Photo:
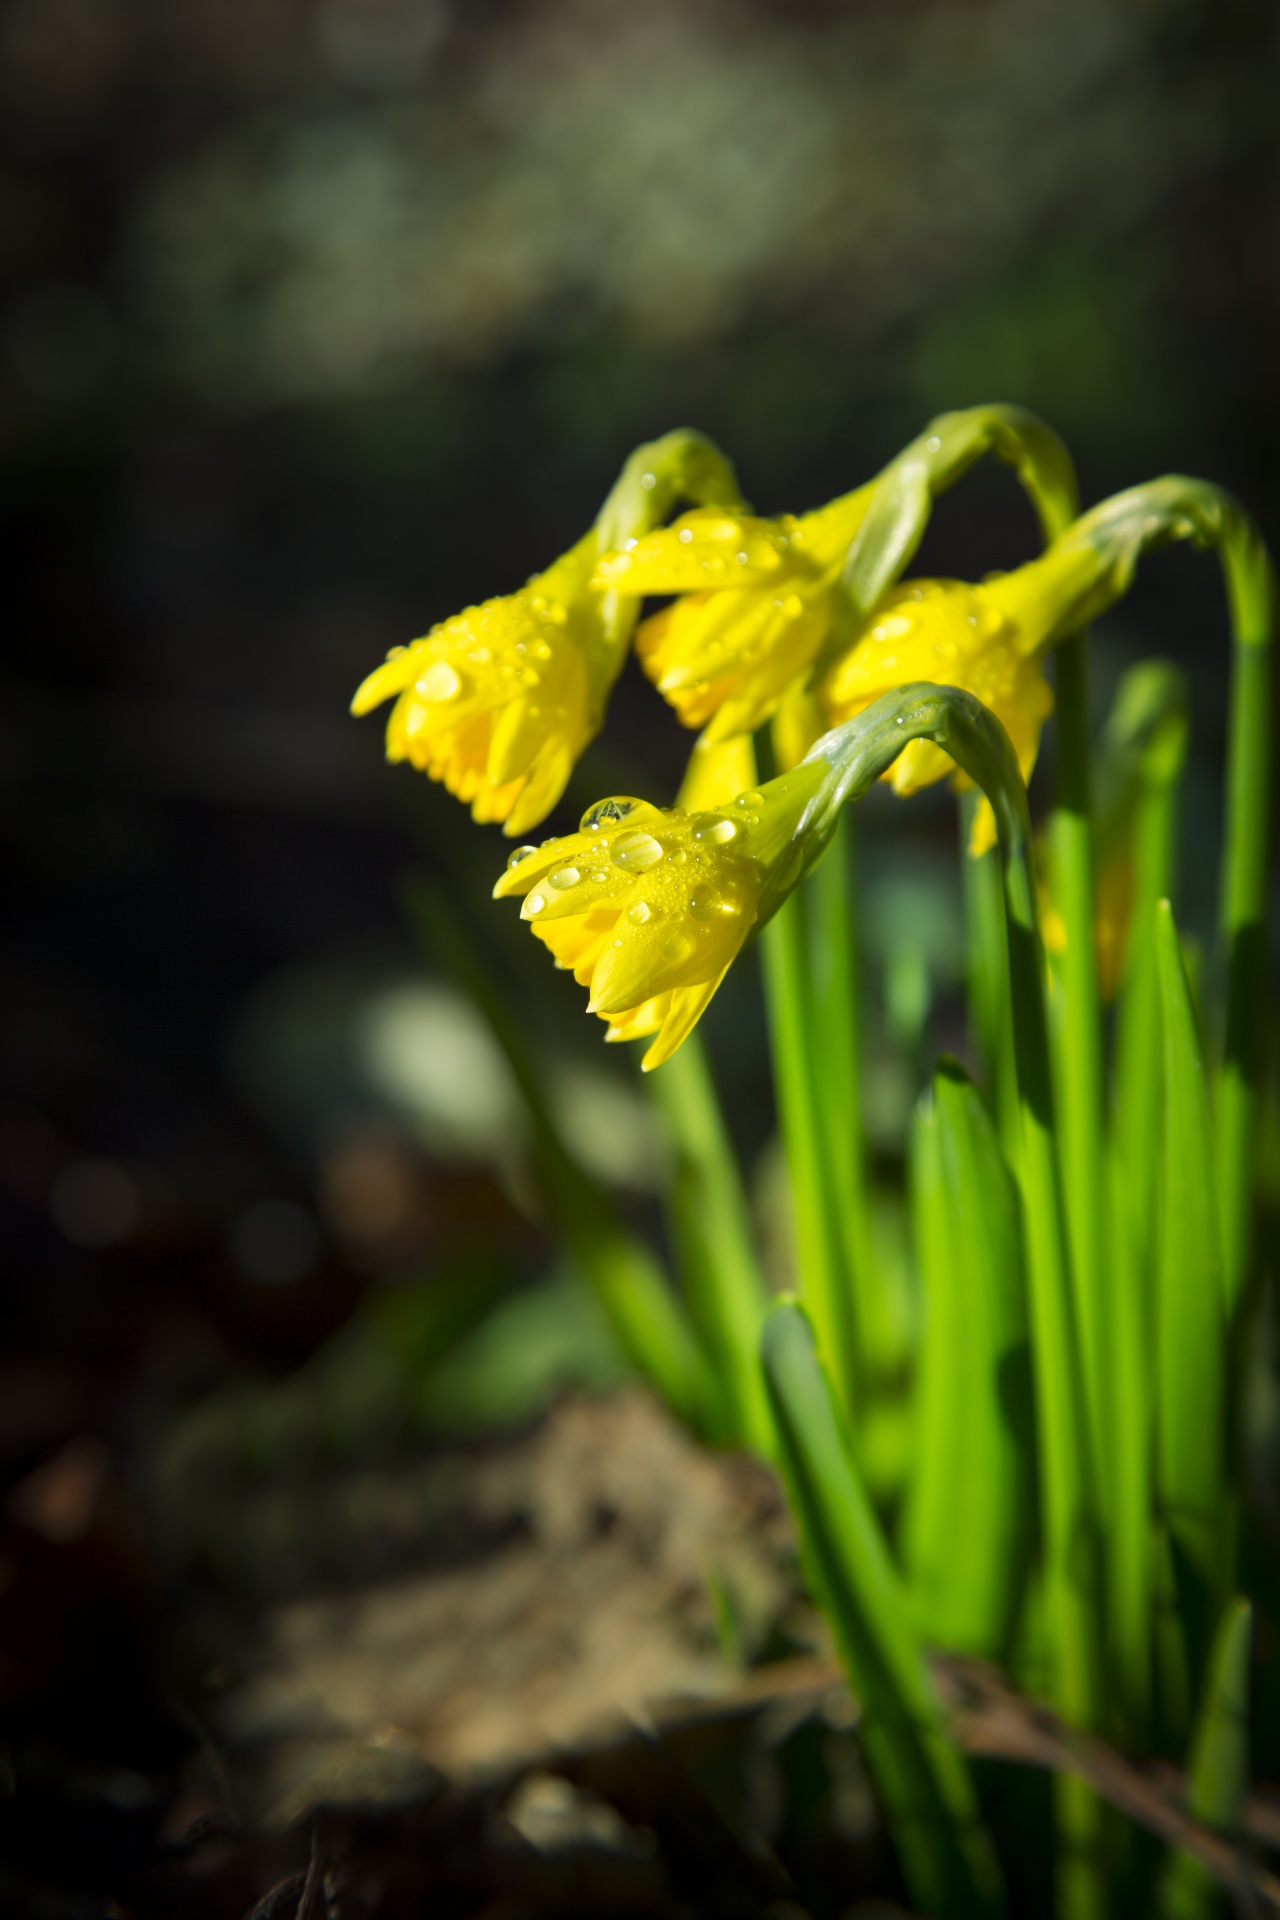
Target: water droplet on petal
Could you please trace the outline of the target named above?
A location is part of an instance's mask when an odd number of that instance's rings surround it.
[[[732,911],[732,904],[716,889],[708,887],[701,887],[689,898],[688,909],[691,918],[701,922],[709,921],[723,913]]]
[[[577,885],[581,877],[578,867],[568,865],[554,871],[548,876],[550,885],[560,891],[569,889]]]
[[[653,489],[656,484],[656,476],[650,472],[646,472],[641,477],[640,485],[647,490]]]
[[[662,860],[663,849],[659,841],[642,829],[633,829],[618,836],[611,849],[611,856],[615,864],[627,871],[637,873],[646,871]]]
[[[746,565],[750,562],[748,552],[740,550],[735,555],[736,562],[741,565]]]
[[[641,801],[625,796],[616,796],[599,801],[586,811],[582,817],[579,826],[581,832],[596,832],[604,825],[622,820],[642,806]]]
[[[535,892],[526,897],[523,911],[526,916],[531,917],[542,911],[546,903],[544,896],[539,893]]]
[[[606,883],[609,877],[606,871],[602,870],[595,870],[588,876],[591,883],[597,885],[602,885]]]
[[[764,803],[764,795],[757,790],[748,789],[737,797],[734,804],[737,808],[744,811],[757,808]]]
[[[642,900],[638,900],[629,907],[626,917],[635,924],[644,924],[651,918],[652,910],[649,904]]]
[[[457,697],[462,687],[461,677],[450,663],[442,659],[436,659],[417,682],[417,692],[428,702],[447,702]]]
[[[931,435],[926,439],[925,446],[927,451],[933,453],[940,451],[942,443],[940,438],[936,435]]]
[[[514,868],[535,854],[538,849],[533,845],[523,845],[516,848],[509,857],[507,864],[509,870]]]
[[[737,830],[733,822],[725,818],[717,818],[695,828],[693,836],[695,841],[710,842],[717,844],[724,844],[733,838]]]
[[[678,539],[683,543],[688,544],[692,542],[694,537],[692,528],[684,528],[679,531]]]

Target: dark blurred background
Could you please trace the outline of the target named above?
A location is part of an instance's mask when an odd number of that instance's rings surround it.
[[[535,1269],[549,1253],[519,1205],[519,1114],[488,1036],[416,941],[402,898],[408,871],[441,879],[553,1053],[564,1126],[601,1178],[642,1199],[654,1187],[654,1145],[625,1062],[604,1053],[576,993],[484,898],[507,844],[414,774],[382,764],[380,721],[347,718],[350,692],[383,653],[464,604],[514,587],[581,533],[634,441],[687,421],[723,442],[760,510],[803,509],[868,477],[936,409],[1001,398],[1042,410],[1077,455],[1085,500],[1174,467],[1236,488],[1275,540],[1280,499],[1280,15],[1266,0],[862,0],[647,0],[5,0],[0,9],[0,471],[4,494],[0,824],[6,853],[0,1173],[7,1250],[0,1307],[0,1475],[22,1493],[10,1523],[55,1540],[112,1474],[126,1479],[174,1413],[244,1368],[279,1376],[343,1324],[372,1285],[469,1261]],[[1225,619],[1212,563],[1182,551],[1160,558],[1098,639],[1098,707],[1128,660],[1168,652],[1194,676],[1195,748],[1186,791],[1185,918],[1211,925],[1227,668]],[[957,890],[951,805],[938,793],[908,808],[872,802],[862,864],[873,1019],[892,1026],[955,989]],[[553,827],[610,790],[670,796],[689,741],[633,668]],[[1032,519],[1007,474],[978,472],[941,505],[920,568],[975,576],[1033,551]],[[706,1023],[749,1164],[773,1131],[754,983],[740,968]],[[873,1132],[891,1155],[912,1090],[891,1056],[871,1059]],[[30,1649],[0,1680],[18,1709],[67,1681],[63,1640],[47,1675]]]

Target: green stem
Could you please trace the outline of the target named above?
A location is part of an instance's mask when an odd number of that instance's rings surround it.
[[[1017,1171],[1021,1128],[1015,1063],[1002,886],[998,854],[993,850],[974,859],[968,855],[974,815],[980,796],[975,790],[962,794],[960,810],[962,866],[968,946],[968,982],[972,1039],[980,1056],[1004,1158],[1012,1171]]]
[[[1059,1177],[1044,991],[1044,967],[1026,847],[1002,843],[1016,1059],[1023,1128],[1020,1168],[1027,1238],[1033,1366],[1037,1393],[1045,1588],[1056,1672],[1055,1695],[1066,1718],[1078,1726],[1097,1726],[1102,1703],[1099,1639],[1098,1519],[1078,1325],[1069,1281],[1058,1183]],[[1100,1861],[1100,1809],[1080,1782],[1060,1775],[1056,1787],[1060,1836],[1059,1891],[1061,1913],[1076,1917],[1103,1912],[1105,1903]]]
[[[1245,577],[1247,570],[1224,551],[1235,626],[1235,667],[1228,748],[1227,849],[1220,929],[1228,972],[1224,1049],[1218,1089],[1217,1113],[1225,1288],[1229,1316],[1237,1315],[1248,1270],[1262,1070],[1265,1057],[1266,995],[1265,922],[1270,802],[1271,665],[1269,609],[1263,594],[1273,583]]]
[[[1229,1314],[1237,1315],[1249,1264],[1265,1009],[1265,919],[1270,788],[1271,683],[1270,657],[1276,617],[1276,584],[1271,562],[1256,526],[1234,498],[1220,487],[1181,475],[1167,475],[1104,501],[1078,519],[1033,568],[1043,568],[1045,580],[1075,584],[1058,595],[1056,626],[1046,637],[1049,644],[1078,630],[1128,591],[1139,557],[1174,540],[1190,539],[1219,553],[1233,626],[1234,662],[1226,796],[1226,850],[1220,923],[1227,974],[1225,1042],[1217,1109],[1217,1148],[1221,1189],[1225,1288]]]
[[[440,960],[483,1013],[508,1061],[530,1116],[540,1188],[556,1225],[599,1298],[629,1358],[686,1422],[704,1432],[712,1425],[719,1397],[713,1373],[691,1324],[649,1250],[619,1220],[608,1199],[568,1152],[547,1104],[541,1078],[527,1050],[520,1025],[490,977],[445,893],[431,884],[411,881],[406,888],[406,906]]]
[[[1114,1345],[1107,1337],[1109,1286],[1103,1157],[1104,1123],[1102,1030],[1095,939],[1095,890],[1091,807],[1086,634],[1080,631],[1057,648],[1058,803],[1049,828],[1055,900],[1064,923],[1067,941],[1061,964],[1063,1002],[1058,1051],[1063,1189],[1094,1460],[1100,1462],[1113,1457],[1118,1383],[1114,1375]]]
[[[695,1032],[670,1059],[648,1077],[647,1084],[664,1115],[677,1158],[674,1208],[678,1239],[685,1256],[685,1294],[724,1392],[731,1427],[726,1438],[751,1445],[764,1454],[770,1452],[771,1430],[759,1358],[759,1339],[767,1296],[748,1230],[749,1209],[705,1053]]]
[[[860,1380],[850,1292],[844,1281],[842,1251],[824,1138],[824,1108],[815,1070],[816,1040],[810,994],[811,973],[803,893],[797,888],[767,925],[761,940],[766,1003],[780,1126],[790,1175],[799,1286],[814,1323],[822,1353],[835,1380],[846,1413],[855,1408]]]
[[[871,1228],[860,1106],[860,1060],[853,865],[854,821],[846,808],[827,857],[814,869],[805,889],[809,913],[809,949],[811,968],[811,1037],[819,1048],[812,1067],[823,1109],[826,1152],[852,1315],[852,1333],[858,1377],[865,1377],[869,1356],[866,1320],[871,1311],[873,1282]]]
[[[923,1651],[911,1625],[910,1607],[849,1445],[848,1431],[817,1358],[811,1326],[796,1305],[782,1301],[765,1321],[763,1358],[778,1438],[779,1459],[801,1536],[806,1571],[828,1614],[839,1650],[863,1710],[860,1735],[885,1808],[886,1818],[913,1901],[929,1914],[991,1920],[1005,1908],[998,1865],[983,1825],[967,1763],[949,1739]]]

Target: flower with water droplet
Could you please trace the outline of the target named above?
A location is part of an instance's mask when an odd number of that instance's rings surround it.
[[[1054,701],[1041,664],[1045,649],[1076,628],[1081,591],[1091,570],[1070,534],[1055,542],[1034,562],[976,585],[954,580],[915,580],[894,586],[880,601],[857,641],[825,674],[818,689],[814,726],[819,732],[848,720],[894,688],[919,682],[958,686],[970,692],[998,716],[1013,742],[1023,780],[1029,780],[1037,755],[1041,729]],[[932,741],[912,740],[885,777],[899,795],[908,795],[957,771],[949,755]],[[995,844],[995,825],[989,804],[983,799],[975,817],[970,850],[977,854]],[[808,742],[796,738],[791,751],[802,750]]]
[[[816,763],[751,792],[752,807],[745,811],[663,809],[633,800],[602,801],[588,811],[578,832],[550,842],[501,876],[494,896],[523,896],[522,915],[564,969],[590,990],[589,1010],[607,1021],[610,1041],[657,1035],[642,1062],[647,1070],[667,1059],[695,1025],[742,946],[785,898],[813,851],[803,835],[806,810],[829,770]]]
[[[504,822],[507,833],[517,835],[540,821],[560,797],[577,759],[601,726],[609,693],[625,658],[640,604],[638,597],[592,580],[601,555],[612,547],[645,534],[680,499],[737,501],[732,469],[703,436],[679,429],[633,453],[590,531],[568,552],[515,593],[486,601],[446,620],[406,648],[398,648],[360,685],[351,707],[360,715],[395,697],[386,733],[388,759],[409,761],[470,805],[477,822]]]
[[[812,513],[769,520],[718,509],[689,512],[672,526],[649,533],[629,551],[605,555],[596,571],[596,583],[645,594],[679,594],[684,596],[641,624],[636,649],[645,670],[688,726],[705,726],[710,745],[753,730],[773,713],[787,686],[813,663],[840,614],[839,574],[850,542],[866,510],[873,489],[866,486]]]

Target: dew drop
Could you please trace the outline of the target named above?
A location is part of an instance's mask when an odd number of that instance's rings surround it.
[[[940,437],[931,434],[925,442],[926,451],[933,453],[940,451],[942,443]]]
[[[536,846],[530,844],[517,847],[510,855],[507,864],[508,870],[513,869],[535,854],[538,850]]]
[[[628,920],[639,925],[643,925],[651,918],[652,910],[650,906],[646,901],[638,900],[629,907],[627,914]]]
[[[735,558],[736,562],[741,565],[747,565],[749,562],[749,554],[745,551],[741,550],[736,553]]]
[[[539,640],[533,644],[532,652],[534,659],[544,662],[551,657],[551,647],[545,640]]]
[[[658,840],[642,829],[633,829],[620,835],[612,846],[611,855],[614,863],[628,872],[638,873],[647,871],[663,859],[663,849]]]
[[[535,892],[526,897],[523,910],[526,917],[531,917],[542,911],[546,903],[544,896],[539,893]]]
[[[568,865],[552,872],[548,877],[550,885],[560,891],[569,889],[577,885],[581,877],[579,869],[572,865]]]
[[[723,844],[734,838],[737,829],[731,820],[724,818],[716,818],[695,829],[693,837],[697,841]]]
[[[691,917],[700,922],[707,922],[735,911],[734,902],[715,887],[700,887],[690,896],[688,909]]]
[[[423,699],[429,702],[447,702],[456,698],[460,692],[462,684],[460,675],[450,663],[442,659],[436,659],[416,683],[416,689]]]
[[[692,543],[694,537],[692,528],[686,528],[680,529],[678,537],[681,543],[688,544]]]
[[[597,802],[583,814],[578,828],[583,833],[599,831],[602,826],[625,819],[643,805],[642,801],[626,796],[615,796]]]
[[[621,550],[624,552],[630,552],[635,548],[639,541],[634,537],[630,537],[623,541]]]
[[[734,804],[737,808],[745,812],[763,805],[765,796],[757,790],[748,789],[737,797]]]
[[[653,489],[656,484],[656,477],[652,472],[647,472],[641,476],[640,485],[647,490]]]
[[[595,870],[588,876],[591,883],[595,885],[602,885],[606,883],[609,877],[606,871],[600,870]]]

